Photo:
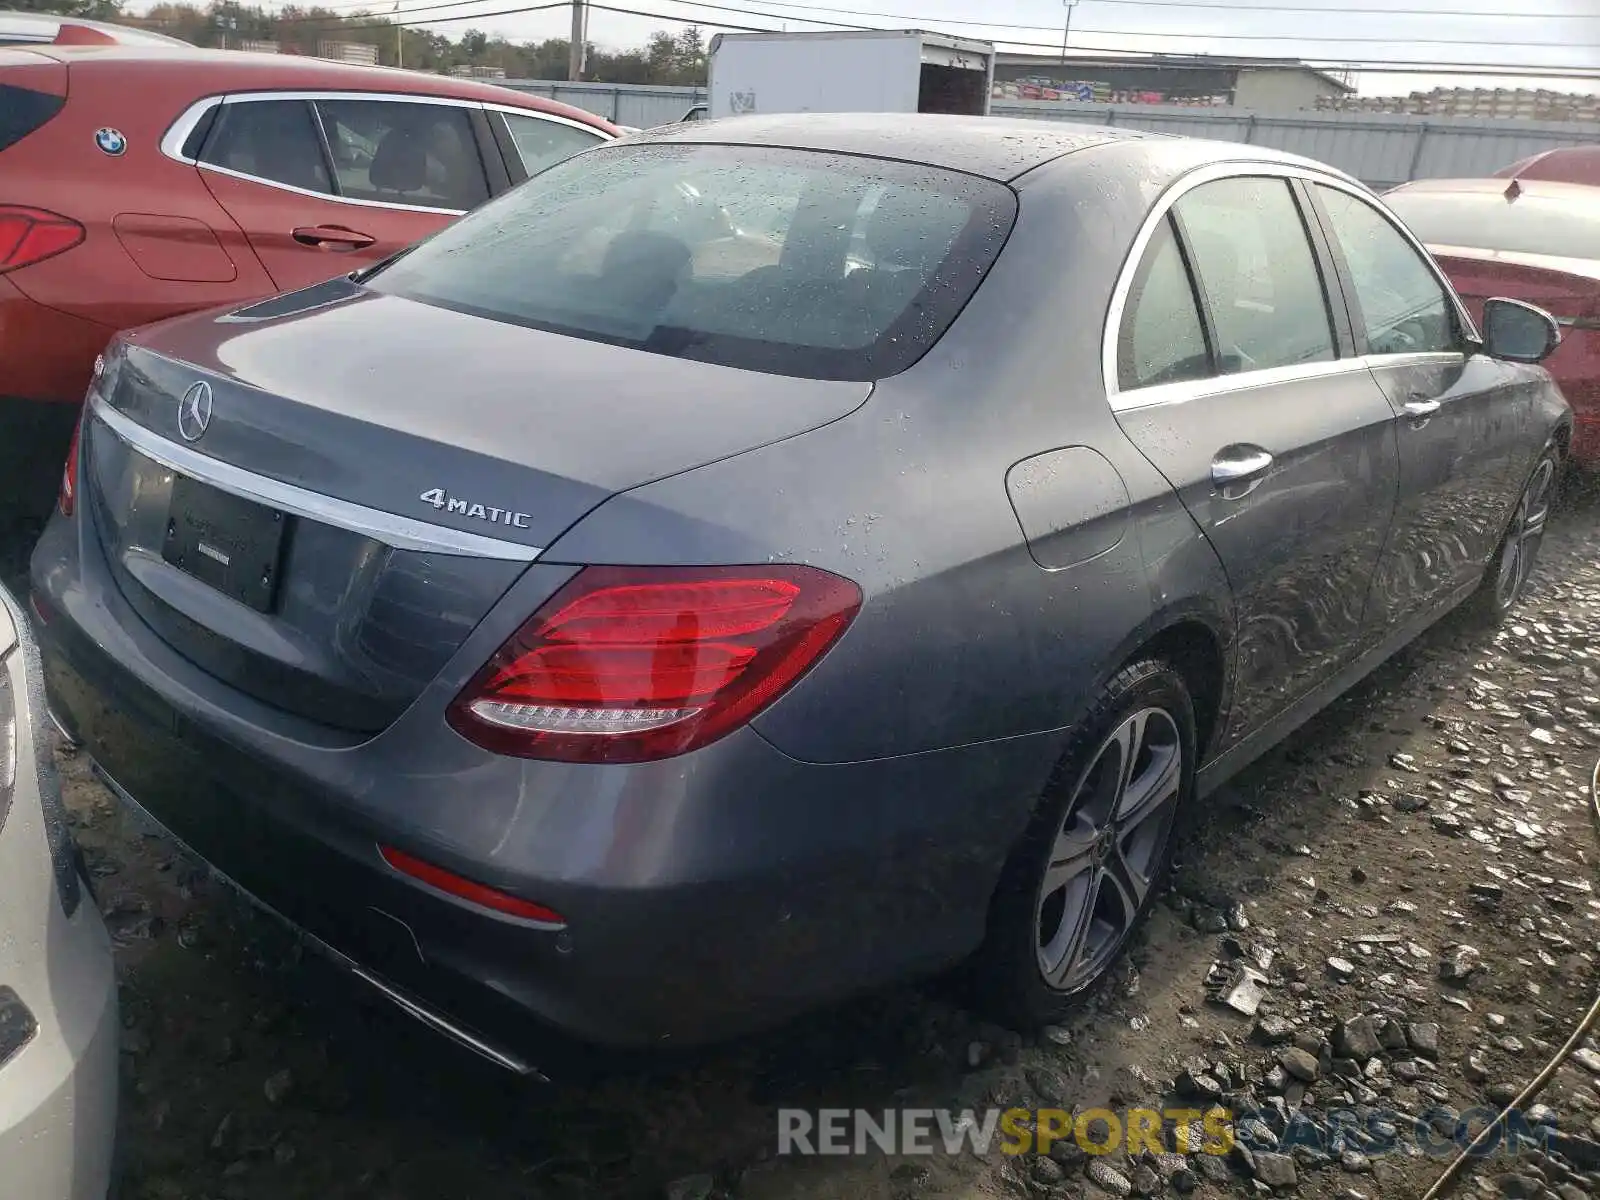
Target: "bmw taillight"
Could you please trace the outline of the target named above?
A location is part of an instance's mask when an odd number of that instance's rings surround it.
[[[509,755],[574,762],[638,762],[668,757],[705,746],[745,723],[789,689],[838,639],[860,608],[862,594],[853,582],[814,567],[786,566],[697,568],[589,567],[579,573],[514,634],[452,704],[447,718],[456,732],[488,750]]]
[[[71,517],[75,510],[76,491],[79,463],[79,450],[82,426],[87,407],[85,406],[84,413],[80,413],[79,420],[74,426],[62,475],[58,497],[58,507],[63,516]]]
[[[0,274],[31,265],[75,247],[85,239],[86,231],[79,222],[47,210],[23,206],[0,204]]]

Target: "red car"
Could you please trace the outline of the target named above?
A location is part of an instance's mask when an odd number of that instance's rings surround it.
[[[1576,417],[1570,460],[1592,470],[1600,467],[1600,187],[1522,178],[1470,180],[1427,180],[1406,184],[1387,193],[1384,200],[1428,246],[1478,320],[1484,300],[1491,296],[1512,296],[1541,306],[1556,316],[1564,332],[1563,343],[1544,364],[1564,391]]]
[[[1529,180],[1543,180],[1600,186],[1600,145],[1585,145],[1559,148],[1542,152],[1523,159],[1495,173],[1497,178]]]
[[[581,110],[472,81],[297,57],[196,49],[179,44],[67,45],[0,46],[0,443],[30,445],[34,457],[58,464],[97,355],[114,332],[172,315],[304,287],[385,258],[552,162],[619,134],[612,124]]]

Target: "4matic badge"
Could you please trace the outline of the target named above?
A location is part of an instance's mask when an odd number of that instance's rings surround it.
[[[443,488],[432,488],[422,493],[418,499],[438,510],[522,529],[529,528],[531,520],[530,514],[467,501],[458,497],[449,496]]]

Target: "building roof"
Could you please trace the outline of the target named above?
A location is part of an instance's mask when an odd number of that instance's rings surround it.
[[[1081,54],[1068,50],[1064,65],[1076,67],[1178,70],[1281,70],[1300,71],[1314,76],[1346,93],[1354,93],[1355,87],[1327,71],[1297,59],[1186,54]],[[1025,53],[996,51],[996,66],[1062,66],[1063,60],[1060,54]]]

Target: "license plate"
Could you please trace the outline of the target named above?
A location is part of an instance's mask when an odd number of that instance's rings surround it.
[[[288,520],[281,512],[183,476],[174,476],[162,555],[164,560],[233,599],[261,612],[271,611],[277,588],[283,544]]]

